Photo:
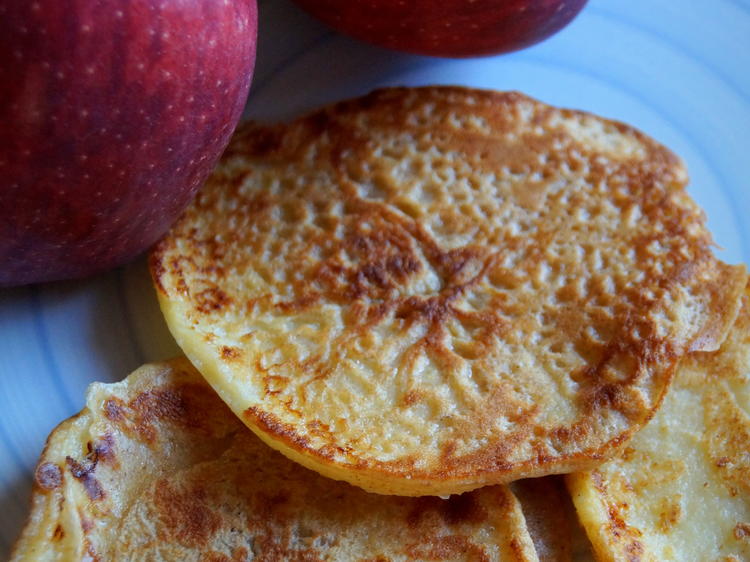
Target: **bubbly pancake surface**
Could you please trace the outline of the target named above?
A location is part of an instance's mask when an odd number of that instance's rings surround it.
[[[739,561],[750,560],[750,297],[747,297],[738,321],[719,352],[697,353],[686,358],[679,369],[674,383],[657,414],[633,439],[618,457],[590,472],[577,473],[567,476],[569,487],[582,522],[593,544],[598,559],[608,561]]]
[[[668,385],[677,361],[688,349],[716,349],[737,313],[745,270],[722,265],[713,257],[703,215],[685,193],[686,171],[670,151],[629,127],[580,112],[557,109],[518,94],[451,88],[388,89],[322,109],[289,125],[245,125],[196,200],[151,256],[152,273],[167,323],[181,347],[235,413],[265,441],[293,459],[328,476],[349,481],[371,491],[406,495],[447,494],[519,478],[587,468],[600,461],[650,417]]]
[[[424,560],[478,561],[537,561],[518,501],[505,486],[495,486],[448,499],[389,497],[368,493],[347,484],[327,479],[292,462],[262,443],[233,414],[186,360],[176,360],[142,367],[120,384],[93,384],[88,393],[87,406],[79,415],[63,423],[52,433],[37,468],[31,517],[15,548],[12,561],[91,560],[208,561],[391,561]]]

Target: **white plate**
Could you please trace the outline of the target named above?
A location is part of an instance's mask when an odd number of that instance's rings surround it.
[[[459,84],[499,89],[516,89],[553,104],[588,110],[633,124],[674,149],[687,163],[692,179],[690,192],[705,209],[723,260],[750,263],[750,128],[750,0],[698,0],[689,3],[666,0],[593,0],[570,26],[543,44],[512,55],[458,61],[406,56],[364,45],[335,34],[308,17],[286,0],[261,0],[261,33],[258,64],[246,115],[263,120],[286,118],[325,102],[360,94],[382,85]],[[117,381],[145,361],[165,358],[179,353],[158,311],[143,259],[130,266],[89,280],[0,291],[0,559],[4,559],[27,513],[32,469],[51,428],[80,409],[86,386],[93,380]]]

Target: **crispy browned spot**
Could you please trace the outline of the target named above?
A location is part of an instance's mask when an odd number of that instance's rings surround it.
[[[90,499],[95,500],[100,500],[105,497],[105,493],[100,483],[94,475],[97,464],[97,458],[92,461],[85,461],[84,465],[68,455],[66,462],[71,473],[83,486]]]
[[[658,527],[661,532],[666,534],[679,522],[682,512],[679,500],[679,498],[664,498],[660,506]]]
[[[427,542],[411,545],[406,550],[406,554],[413,559],[436,561],[452,559],[459,556],[465,556],[467,560],[474,562],[490,562],[489,556],[483,547],[470,541],[467,537],[460,535],[449,535],[451,536],[440,537],[432,539]],[[524,560],[519,555],[519,560]]]
[[[94,562],[102,562],[102,559],[88,538],[84,540],[86,556],[85,559]]]
[[[221,311],[220,310],[231,303],[232,299],[228,297],[226,293],[218,288],[213,287],[204,290],[196,294],[195,297],[200,311],[206,313]]]
[[[103,462],[114,466],[118,465],[116,453],[116,448],[115,439],[111,432],[107,432],[93,444],[90,444],[89,455],[96,459],[99,462]]]
[[[155,485],[154,506],[163,524],[163,532],[166,540],[175,540],[182,544],[191,548],[198,548],[205,547],[211,538],[221,525],[221,517],[212,510],[207,503],[207,496],[205,490],[198,488],[193,488],[186,490],[174,489],[165,479]]]
[[[644,550],[643,546],[638,539],[641,533],[638,529],[628,525],[622,511],[628,508],[628,504],[619,504],[615,503],[610,499],[607,506],[607,512],[609,529],[612,535],[618,538],[624,546],[623,550],[627,554],[629,562],[637,562],[640,560]],[[592,480],[595,486],[605,498],[609,498],[606,484],[602,474],[596,470],[592,472]]]
[[[249,553],[247,548],[243,547],[238,547],[233,550],[232,556],[232,562],[244,562],[250,558]]]
[[[178,387],[151,390],[140,394],[130,401],[127,406],[132,413],[129,417],[134,428],[145,440],[152,441],[156,438],[157,425],[163,421],[170,421],[195,431],[203,431],[210,426],[212,419],[216,416],[220,401],[214,392],[207,392],[203,385],[186,384]]]
[[[419,402],[422,396],[420,392],[414,390],[410,390],[404,395],[403,400],[404,405],[410,406]]]
[[[230,360],[235,359],[241,356],[241,351],[236,348],[227,346],[223,346],[221,350],[221,354],[222,358],[226,360]]]
[[[116,398],[111,398],[106,400],[104,404],[104,414],[109,420],[117,422],[122,420],[124,415],[122,410],[123,406],[122,401]]]
[[[215,551],[205,553],[201,554],[200,561],[203,562],[232,562],[232,559],[227,555],[223,553]]]
[[[750,524],[741,522],[736,524],[733,533],[734,537],[738,540],[745,540],[750,538]]]
[[[516,560],[521,561],[526,559],[523,548],[519,541],[514,537],[510,542],[511,549]]]
[[[290,424],[286,424],[280,421],[279,418],[259,408],[251,407],[244,412],[244,417],[261,427],[270,433],[280,438],[286,442],[295,444],[297,447],[307,449],[309,442],[306,438],[300,436]],[[314,453],[326,457],[330,457],[322,452],[317,451]]]
[[[53,463],[47,462],[39,465],[35,472],[35,481],[40,488],[47,491],[53,490],[61,485],[62,481],[62,472],[59,466]]]

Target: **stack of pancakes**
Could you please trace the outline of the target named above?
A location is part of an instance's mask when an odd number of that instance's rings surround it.
[[[554,108],[516,93],[433,87],[384,90],[319,110],[288,125],[243,125],[197,199],[150,256],[152,274],[166,322],[188,358],[145,366],[117,385],[92,384],[84,412],[55,429],[38,465],[31,518],[15,549],[15,560],[505,560],[750,560],[750,296],[745,268],[723,264],[714,256],[703,213],[686,193],[687,173],[672,152],[630,127],[582,112]]]

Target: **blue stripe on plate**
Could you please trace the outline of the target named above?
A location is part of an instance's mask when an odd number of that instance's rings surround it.
[[[144,350],[141,346],[134,327],[133,317],[130,305],[128,299],[123,278],[123,268],[118,268],[115,273],[116,290],[117,298],[119,302],[126,330],[127,337],[133,351],[137,364],[141,365],[146,362]]]
[[[723,0],[727,3],[737,7],[749,13],[750,15],[750,0]]]
[[[8,503],[4,501],[2,506],[3,512],[2,516],[4,521],[3,529],[0,533],[0,559],[9,554],[15,538],[15,534],[19,532],[21,523],[29,507],[28,487],[19,488],[17,480],[19,475],[25,475],[29,473],[29,468],[21,457],[18,451],[14,446],[4,424],[0,424],[0,445],[9,452],[9,457],[4,457],[2,462],[3,482],[2,496]]]
[[[47,372],[51,379],[54,388],[63,401],[66,409],[72,412],[76,410],[76,403],[70,395],[61,375],[58,364],[55,360],[43,316],[40,298],[40,288],[35,285],[30,288],[30,300],[32,311],[34,328]]]
[[[669,36],[650,27],[646,27],[640,23],[625,17],[621,14],[616,14],[611,11],[597,7],[590,8],[590,13],[626,26],[638,31],[655,39],[659,42],[670,47],[675,51],[689,55],[690,59],[700,64],[718,79],[724,83],[735,95],[742,97],[746,97],[750,88],[743,88],[732,76],[725,73],[711,62],[703,56],[703,52],[699,49],[691,49],[689,43],[681,44],[673,40]]]

